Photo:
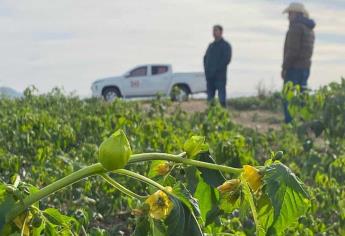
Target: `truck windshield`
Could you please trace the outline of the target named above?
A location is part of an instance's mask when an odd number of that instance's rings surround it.
[[[140,67],[133,70],[129,73],[129,77],[134,77],[147,76],[147,68],[145,65],[144,67]]]

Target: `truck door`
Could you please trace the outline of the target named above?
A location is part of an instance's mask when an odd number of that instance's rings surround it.
[[[124,87],[125,95],[126,97],[141,96],[147,96],[149,91],[148,92],[147,80],[149,76],[148,66],[141,66],[132,70],[127,74],[125,79],[124,80]]]
[[[152,65],[150,69],[150,75],[148,79],[149,88],[148,88],[150,95],[156,95],[157,93],[166,94],[168,91],[170,85],[171,79],[171,74],[169,70],[169,67],[165,65]]]

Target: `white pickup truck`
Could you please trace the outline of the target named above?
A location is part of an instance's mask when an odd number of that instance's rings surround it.
[[[118,97],[128,98],[153,96],[160,94],[170,96],[174,100],[187,100],[190,94],[206,92],[206,82],[204,73],[173,73],[171,65],[159,64],[154,64],[150,65],[144,65],[138,66],[121,76],[101,79],[94,82],[91,87],[93,97],[103,97],[106,101],[110,101]]]

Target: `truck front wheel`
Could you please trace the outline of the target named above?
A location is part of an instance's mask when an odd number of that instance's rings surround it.
[[[188,101],[190,93],[188,86],[184,85],[174,85],[171,91],[171,94],[170,94],[172,101],[180,101],[178,102],[184,101]]]
[[[102,93],[102,94],[104,98],[104,100],[110,102],[116,99],[116,98],[120,98],[121,96],[121,94],[118,88],[114,87],[108,87],[107,89],[106,87]]]

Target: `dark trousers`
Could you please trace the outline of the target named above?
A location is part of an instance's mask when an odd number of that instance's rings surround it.
[[[226,82],[220,81],[207,81],[207,96],[208,96],[207,100],[210,102],[214,100],[216,91],[218,91],[218,95],[220,103],[223,107],[226,107]]]
[[[286,73],[284,81],[284,85],[289,82],[291,82],[295,85],[299,85],[301,89],[301,92],[304,92],[307,88],[307,84],[310,73],[310,69],[296,69],[292,68],[287,70]],[[293,118],[290,114],[288,108],[288,101],[284,100],[284,108],[285,122],[288,123],[292,122]]]

